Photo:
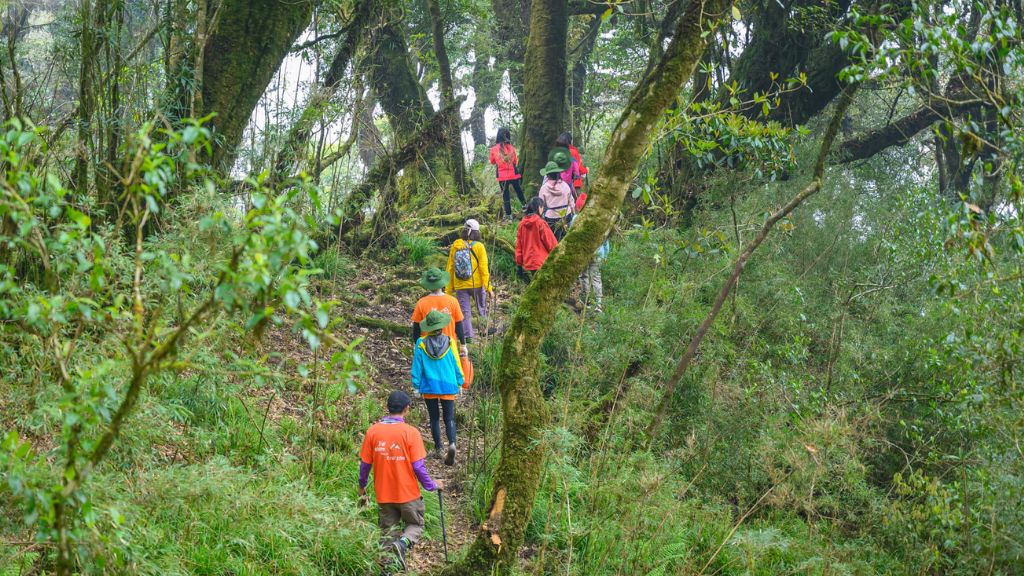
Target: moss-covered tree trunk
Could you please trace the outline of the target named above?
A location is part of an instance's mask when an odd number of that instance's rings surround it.
[[[373,8],[376,12],[374,22],[375,32],[371,38],[364,68],[369,83],[388,118],[397,143],[408,141],[418,129],[433,113],[427,97],[414,72],[402,26],[401,12],[393,2],[383,2]]]
[[[473,88],[475,97],[469,120],[470,133],[474,144],[473,164],[485,164],[488,160],[487,147],[490,143],[490,136],[486,131],[486,111],[497,102],[499,90],[501,86],[502,74],[501,69],[496,66],[492,67],[489,62],[492,52],[490,45],[490,39],[480,36],[474,47],[474,63],[470,80],[470,84]]]
[[[571,90],[569,96],[569,102],[571,118],[570,129],[577,145],[582,144],[582,119],[585,115],[584,104],[584,96],[591,57],[595,49],[602,22],[600,16],[591,16],[587,26],[587,31],[569,56],[573,61],[571,76]]]
[[[444,40],[445,30],[445,22],[442,16],[439,0],[428,0],[427,4],[431,22],[431,29],[434,51],[438,66],[441,101],[442,107],[449,107],[454,100],[454,88],[451,67]],[[470,184],[466,176],[464,151],[462,145],[461,133],[462,129],[460,115],[454,115],[450,128],[452,133],[449,139],[448,152],[450,168],[459,194],[465,196],[471,192]]]
[[[539,172],[546,162],[548,153],[558,135],[564,128],[566,99],[568,8],[568,0],[550,0],[546,2],[534,2],[531,9],[530,32],[525,55],[525,82],[522,102],[524,126],[520,157],[523,174],[524,191],[528,197],[537,191],[541,180]]]
[[[223,0],[218,9],[214,30],[205,43],[201,84],[201,101],[204,109],[195,111],[197,115],[216,114],[210,123],[216,137],[213,159],[214,166],[228,167],[233,163],[237,148],[252,112],[296,39],[308,26],[314,8],[319,4],[319,0]]]
[[[515,566],[529,520],[540,477],[544,455],[542,444],[537,441],[548,424],[550,415],[538,382],[538,358],[540,346],[550,328],[550,322],[570,288],[606,237],[618,212],[656,124],[691,75],[706,46],[706,40],[715,36],[701,34],[727,13],[730,0],[691,0],[677,26],[668,47],[635,89],[609,140],[597,179],[593,184],[587,208],[562,242],[557,246],[524,294],[503,342],[501,362],[497,369],[496,380],[502,399],[503,428],[500,459],[495,473],[490,512],[466,557],[444,572],[448,574],[476,574],[509,573]]]
[[[754,4],[749,25],[752,29],[751,39],[733,67],[732,79],[748,91],[748,98],[755,92],[765,93],[772,88],[771,73],[777,73],[783,80],[802,71],[807,74],[808,88],[783,95],[782,105],[771,112],[772,118],[794,125],[804,123],[830,103],[839,94],[841,87],[836,76],[848,63],[846,56],[837,44],[828,40],[826,36],[836,22],[845,15],[851,4],[851,0],[841,0],[823,6],[814,0],[798,0],[782,3],[771,0]],[[809,17],[812,9],[821,11],[817,21]],[[753,115],[760,113],[760,109],[754,105],[747,113]]]
[[[415,75],[403,29],[402,12],[396,2],[383,2],[375,6],[374,33],[370,40],[368,53],[364,66],[369,83],[388,118],[394,137],[394,147],[398,148],[413,139],[419,128],[433,116],[433,110],[423,88]],[[373,239],[375,247],[387,248],[396,240],[394,226],[402,211],[395,203],[400,202],[402,195],[382,188],[379,205],[373,219]],[[407,170],[393,185],[401,186],[406,193],[405,200],[426,192],[432,178],[421,170],[423,163],[434,158],[436,150],[433,146],[419,150],[421,157],[415,169]],[[430,172],[436,176],[441,171],[436,164]]]

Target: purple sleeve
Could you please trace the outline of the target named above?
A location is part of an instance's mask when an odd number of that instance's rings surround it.
[[[358,480],[358,484],[360,488],[365,488],[368,483],[369,474],[373,465],[360,460],[360,464]]]
[[[413,463],[413,470],[423,488],[428,491],[433,491],[436,489],[436,485],[429,475],[426,468],[424,458]]]

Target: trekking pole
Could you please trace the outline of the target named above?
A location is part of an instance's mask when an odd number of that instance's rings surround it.
[[[440,517],[445,558],[445,562],[449,563],[448,553],[448,549],[446,531],[444,516],[443,499],[442,495],[443,489],[438,488],[437,492],[439,501]]]

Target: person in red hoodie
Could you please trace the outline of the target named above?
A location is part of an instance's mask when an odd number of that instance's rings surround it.
[[[510,195],[511,189],[515,190],[521,204],[525,206],[526,202],[521,184],[521,176],[517,170],[518,159],[516,149],[511,143],[511,131],[506,127],[500,127],[497,132],[495,145],[490,150],[489,163],[496,166],[496,176],[503,195],[504,213],[504,218],[509,218],[511,214]]]
[[[541,267],[552,249],[557,245],[557,241],[549,226],[541,216],[546,207],[544,201],[538,197],[533,197],[526,206],[525,216],[518,225],[515,248],[515,259],[520,276],[530,279],[533,273]]]

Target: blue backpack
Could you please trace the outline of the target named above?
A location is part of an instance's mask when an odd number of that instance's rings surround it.
[[[473,276],[473,261],[475,254],[471,251],[474,244],[471,240],[467,245],[455,252],[453,260],[454,266],[454,270],[456,278],[463,281],[470,280]]]

